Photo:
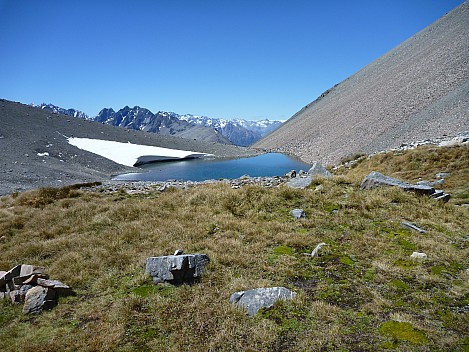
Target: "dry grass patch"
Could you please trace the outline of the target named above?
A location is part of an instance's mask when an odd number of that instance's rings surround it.
[[[202,186],[187,190],[156,191],[149,195],[109,195],[71,190],[39,190],[1,198],[0,203],[0,271],[21,263],[45,266],[51,276],[73,286],[78,296],[60,299],[57,308],[37,316],[22,316],[21,307],[0,301],[0,337],[4,351],[52,350],[178,351],[191,349],[197,351],[318,351],[351,350],[372,351],[388,348],[398,350],[463,350],[467,333],[468,286],[469,224],[467,210],[451,203],[445,204],[396,189],[361,191],[357,181],[373,167],[386,163],[384,172],[391,175],[416,168],[404,163],[419,161],[422,175],[444,170],[467,181],[468,173],[452,154],[460,151],[440,148],[430,153],[441,151],[449,169],[442,170],[440,160],[431,153],[431,164],[414,157],[379,155],[380,161],[369,159],[341,176],[319,181],[309,189],[297,190],[284,187],[272,189],[250,186],[235,190],[223,184]],[[144,272],[145,257],[171,254],[177,247],[189,252],[207,253],[211,260],[200,284],[189,286],[153,285]],[[297,299],[262,310],[252,319],[228,301],[234,291],[282,285],[298,293]],[[414,222],[428,230],[424,235],[400,227],[403,220]],[[296,220],[288,213],[294,208],[304,208],[307,219]],[[428,260],[411,260],[412,251],[427,252]],[[306,256],[321,242],[327,243],[315,258]],[[463,184],[454,178],[454,185]]]

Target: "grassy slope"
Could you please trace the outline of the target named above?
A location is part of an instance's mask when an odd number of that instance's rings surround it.
[[[223,185],[210,185],[187,190],[174,190],[146,195],[128,195],[124,192],[108,195],[78,192],[72,189],[45,189],[2,198],[0,202],[0,269],[7,269],[19,263],[44,265],[51,276],[73,286],[78,296],[60,299],[58,307],[37,316],[22,316],[21,307],[0,301],[0,339],[3,351],[64,350],[96,351],[100,350],[235,351],[323,351],[334,350],[373,351],[387,349],[402,350],[468,350],[467,336],[469,295],[468,253],[468,209],[455,205],[468,195],[468,148],[425,148],[398,155],[379,155],[330,180],[322,180],[320,189],[295,190],[286,188],[268,189],[252,186],[235,190]],[[177,248],[184,248],[186,253],[206,252],[212,259],[200,285],[176,287],[163,285],[153,286],[143,272],[145,257],[170,254]],[[359,182],[369,169],[377,169],[413,182],[420,175],[427,178],[440,170],[452,172],[444,188],[447,192],[458,191],[458,199],[447,204],[394,189],[360,191]],[[297,300],[281,303],[251,318],[228,302],[232,292],[263,286],[285,286],[299,293]],[[428,230],[426,234],[410,232],[399,225],[402,220],[411,220]],[[289,214],[290,209],[305,208],[308,218],[297,222]],[[326,242],[318,258],[303,256],[320,242]],[[425,252],[429,258],[424,261],[412,261],[409,256],[414,251]]]

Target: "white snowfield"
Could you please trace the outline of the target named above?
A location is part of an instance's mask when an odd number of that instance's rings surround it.
[[[80,149],[99,155],[120,164],[128,166],[137,166],[146,163],[158,161],[175,160],[190,158],[199,158],[213,155],[211,154],[180,150],[136,144],[94,139],[72,137],[67,139],[70,144]]]

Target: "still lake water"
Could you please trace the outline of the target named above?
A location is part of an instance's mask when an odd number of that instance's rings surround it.
[[[193,159],[180,161],[162,162],[148,164],[141,167],[145,172],[120,175],[114,178],[114,180],[132,181],[165,181],[170,179],[183,180],[200,181],[212,179],[235,179],[247,174],[252,177],[267,176],[282,176],[292,170],[303,170],[308,171],[310,165],[297,160],[280,153],[268,153],[253,157],[226,160],[208,159]]]

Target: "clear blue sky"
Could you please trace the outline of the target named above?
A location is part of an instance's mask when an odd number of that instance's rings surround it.
[[[119,109],[126,105],[146,107],[154,112],[161,110],[223,118],[269,119],[287,119],[327,89],[346,78],[459,5],[463,0],[321,0],[229,0],[117,0],[109,1],[91,0],[0,0],[0,98],[28,103],[51,103],[67,108],[73,107],[94,116],[104,107]]]

